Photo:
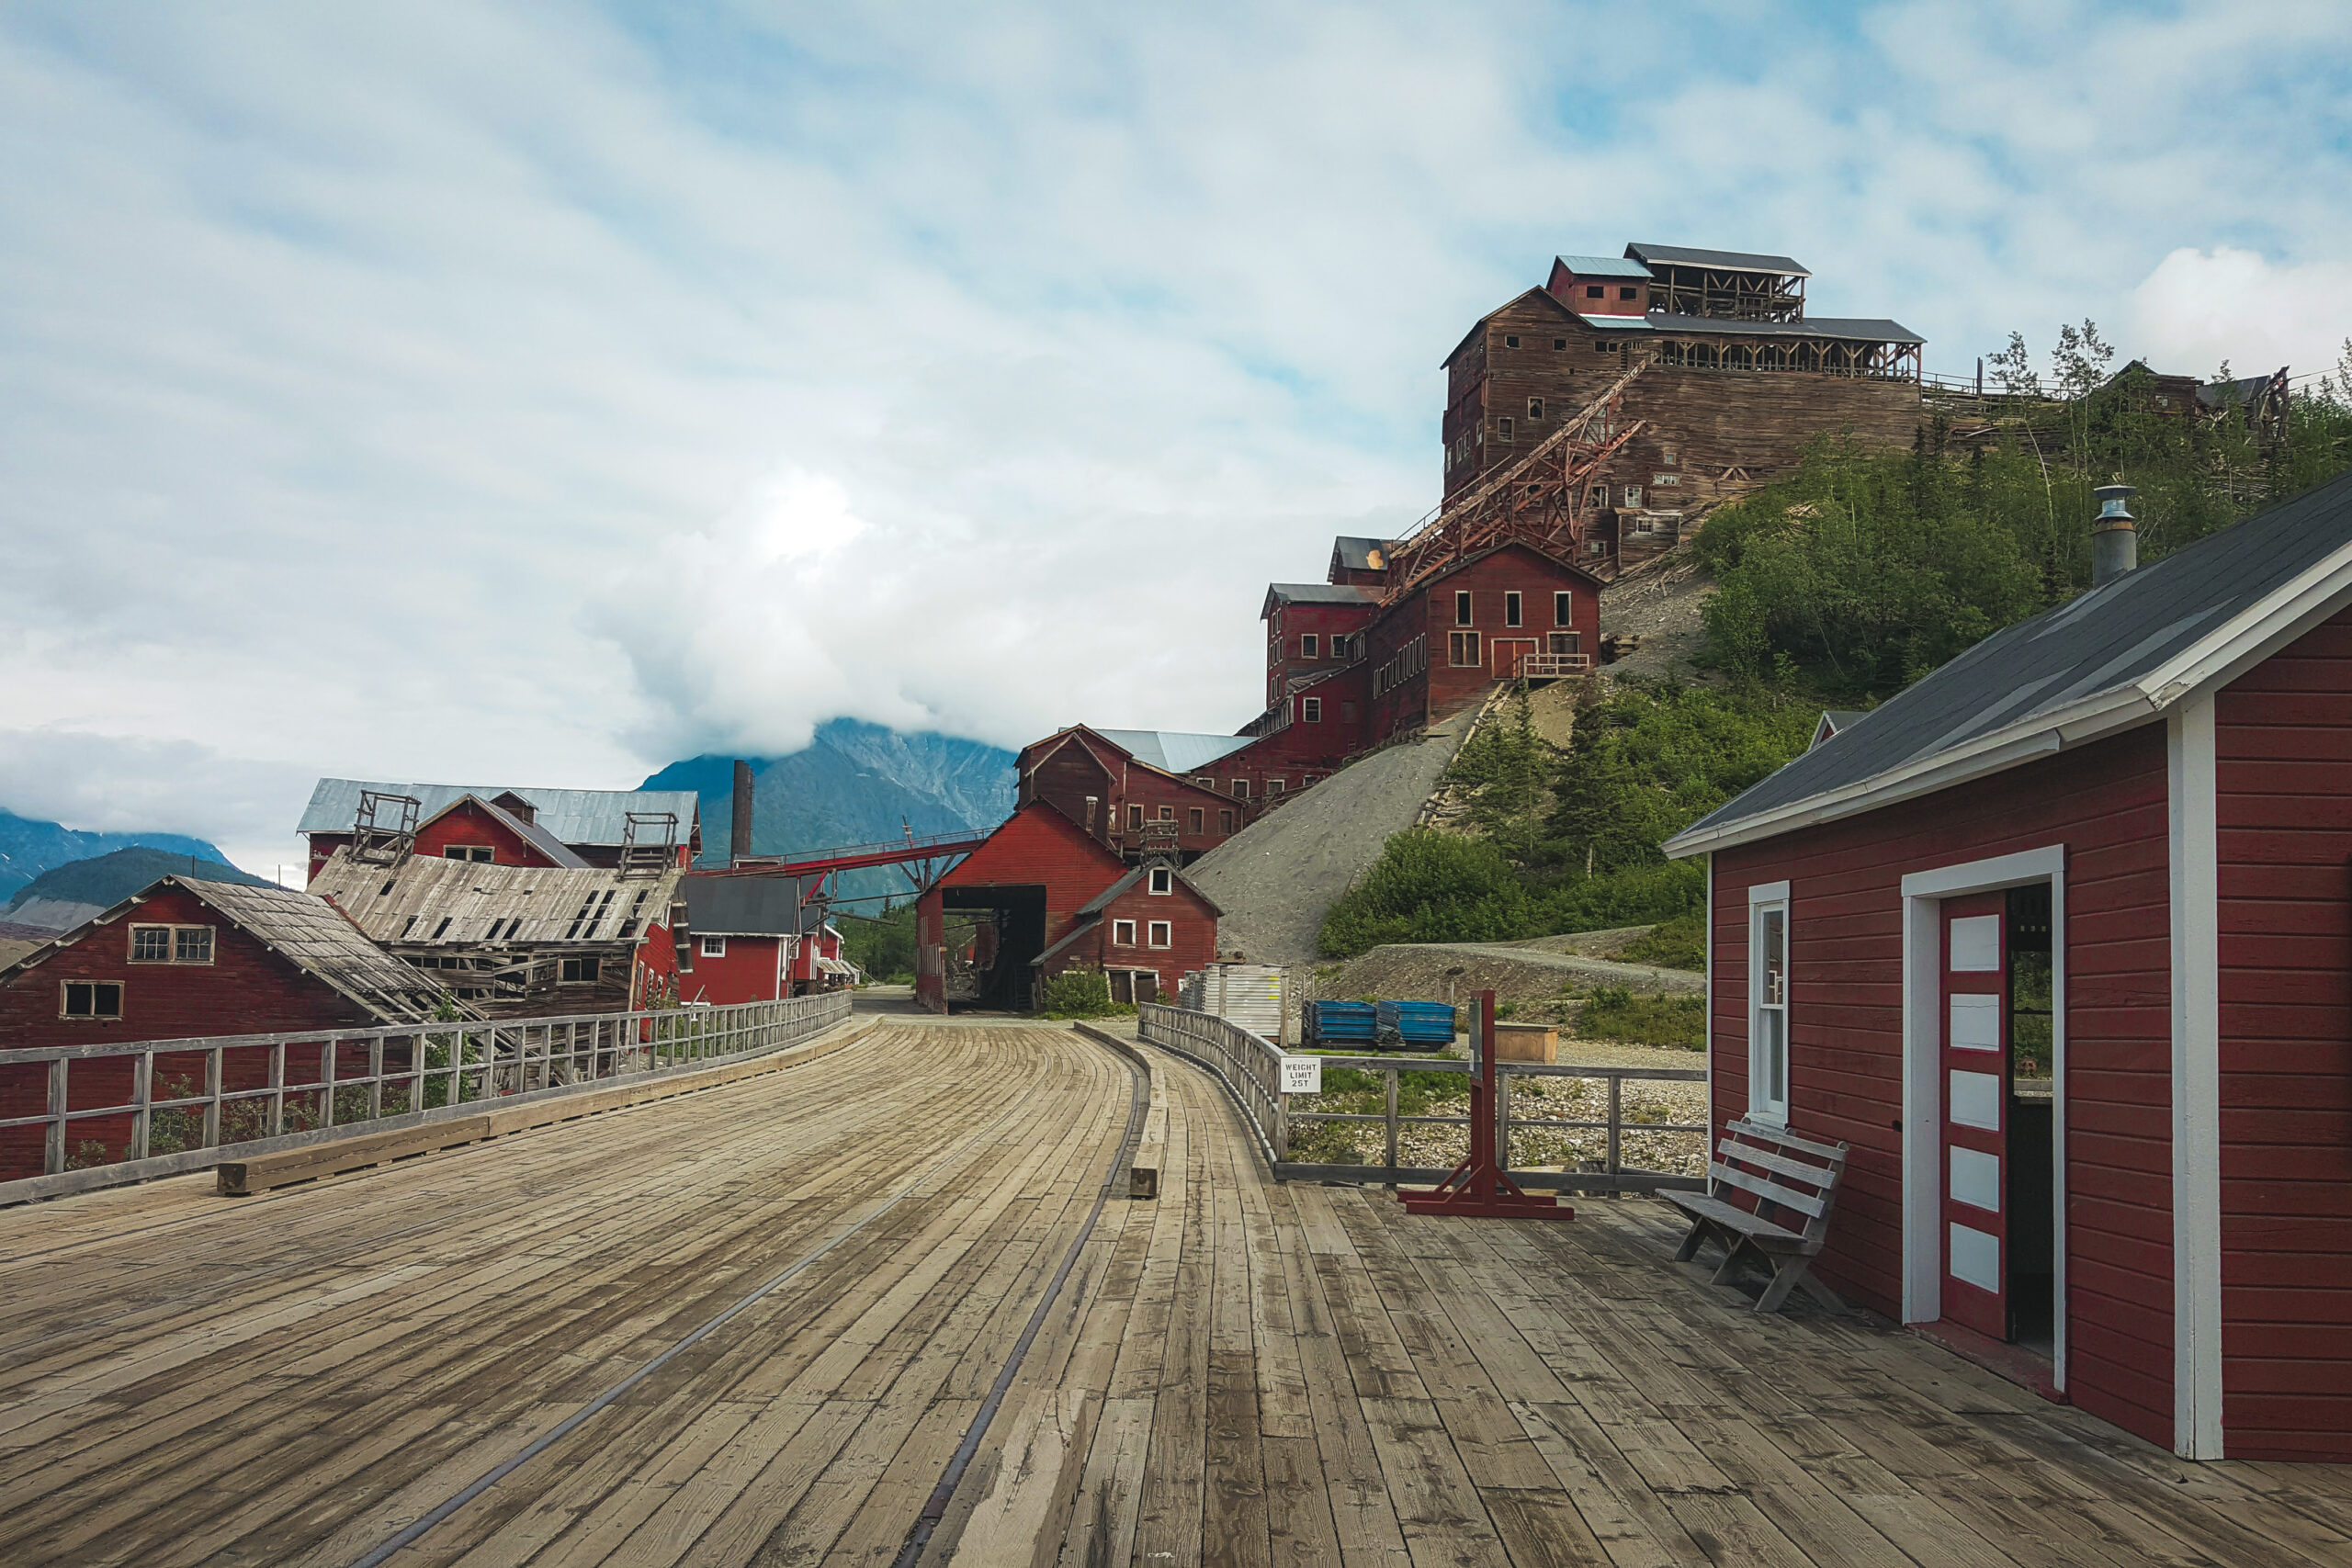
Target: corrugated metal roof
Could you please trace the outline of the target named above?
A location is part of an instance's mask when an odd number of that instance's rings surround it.
[[[1627,245],[1625,255],[1654,265],[1661,264],[1715,267],[1727,270],[1765,272],[1807,277],[1812,276],[1801,264],[1787,256],[1650,244],[1638,243]]]
[[[607,944],[639,940],[650,921],[664,920],[683,872],[668,867],[659,875],[626,875],[617,869],[515,867],[415,856],[394,867],[355,862],[347,849],[338,849],[311,885],[312,891],[332,897],[375,942],[408,946]]]
[[[1321,583],[1274,583],[1269,585],[1267,596],[1261,607],[1261,618],[1271,614],[1277,604],[1315,604],[1368,605],[1376,603],[1376,592],[1358,585]]]
[[[822,925],[822,907],[805,902],[818,879],[791,876],[763,877],[737,874],[721,876],[687,875],[681,886],[688,907],[688,929],[696,935],[787,936],[813,932]]]
[[[1902,770],[1918,767],[1972,742],[2106,694],[2121,692],[2290,586],[2352,541],[2352,475],[2346,475],[2040,615],[1996,633],[1875,709],[1838,727],[1836,734],[1691,826],[1677,839],[1709,833]]]
[[[1252,743],[1254,737],[1097,728],[1094,732],[1148,764],[1176,773],[1191,773]]]
[[[1582,277],[1598,277],[1606,276],[1647,279],[1653,275],[1640,261],[1628,257],[1560,255],[1555,260],[1574,275]]]
[[[1889,319],[1811,318],[1793,321],[1750,321],[1654,312],[1643,319],[1652,330],[1667,333],[1822,338],[1878,343],[1924,344],[1924,338]]]
[[[616,846],[624,841],[628,814],[672,812],[678,819],[678,842],[686,842],[696,821],[697,796],[693,791],[610,791],[373,782],[322,777],[296,829],[300,833],[351,831],[362,792],[409,795],[420,801],[420,819],[428,819],[469,794],[487,802],[502,793],[512,793],[531,803],[538,826],[562,843]]]

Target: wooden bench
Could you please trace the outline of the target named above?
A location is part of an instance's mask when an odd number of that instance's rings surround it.
[[[1792,1290],[1800,1287],[1830,1310],[1843,1311],[1843,1302],[1808,1272],[1824,1244],[1835,1194],[1844,1171],[1850,1145],[1815,1142],[1750,1119],[1729,1122],[1710,1168],[1711,1186],[1707,1196],[1670,1190],[1660,1194],[1690,1217],[1693,1225],[1676,1256],[1677,1262],[1693,1259],[1703,1242],[1713,1238],[1725,1253],[1712,1282],[1727,1283],[1745,1259],[1768,1267],[1772,1279],[1754,1307],[1758,1313],[1779,1310]]]

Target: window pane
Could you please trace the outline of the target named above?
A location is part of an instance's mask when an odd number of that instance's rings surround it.
[[[1774,1107],[1785,1106],[1787,1100],[1786,1013],[1781,1008],[1767,1008],[1758,1013],[1758,1059],[1761,1098]]]
[[[1776,908],[1766,911],[1763,916],[1763,1003],[1773,1006],[1786,1005],[1785,910]]]
[[[94,999],[94,988],[90,984],[69,982],[64,987],[64,1012],[66,1017],[87,1017],[91,1015]]]
[[[132,931],[131,959],[142,962],[162,962],[170,958],[170,929],[164,927],[133,927]]]
[[[209,963],[212,956],[212,928],[179,928],[175,933],[176,961],[187,963]]]

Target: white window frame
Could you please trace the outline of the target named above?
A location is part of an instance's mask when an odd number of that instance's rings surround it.
[[[1790,1021],[1787,992],[1791,976],[1790,883],[1782,881],[1748,887],[1747,1114],[1758,1121],[1785,1126],[1789,1112]],[[1776,1000],[1766,999],[1767,952],[1764,939],[1767,918],[1777,914],[1780,923],[1781,992]],[[1777,1024],[1779,1082],[1769,1082],[1763,1039],[1768,1020]]]
[[[699,940],[699,956],[706,958],[725,958],[727,950],[727,940],[725,936],[703,935]]]
[[[1321,699],[1317,697],[1306,697],[1302,699],[1302,721],[1308,723],[1320,723],[1322,718]]]
[[[1172,922],[1168,920],[1151,920],[1147,923],[1147,944],[1148,948],[1161,950],[1172,948]]]
[[[1523,621],[1523,598],[1521,591],[1506,591],[1504,622],[1505,627],[1520,627]]]
[[[1302,660],[1310,660],[1320,659],[1320,639],[1317,633],[1303,633],[1300,639],[1300,656]]]
[[[1154,866],[1149,872],[1148,879],[1148,893],[1151,896],[1172,896],[1173,885],[1172,868],[1165,866]]]
[[[129,927],[126,963],[141,965],[161,965],[206,966],[217,962],[217,928],[209,924],[141,922]],[[164,955],[161,957],[141,957],[138,953],[140,934],[153,931],[164,932]],[[185,937],[197,932],[205,932],[205,955],[199,958],[181,956]]]
[[[1250,798],[1250,785],[1247,778],[1235,778],[1230,781],[1232,798],[1245,801]]]
[[[1119,919],[1113,921],[1113,942],[1114,946],[1131,947],[1136,945],[1137,922],[1131,919]]]
[[[1459,629],[1476,626],[1474,615],[1474,604],[1471,591],[1456,591],[1454,597],[1455,604],[1454,626]]]

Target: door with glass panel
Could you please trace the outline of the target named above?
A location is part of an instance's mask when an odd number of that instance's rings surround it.
[[[2009,1060],[2005,919],[2006,896],[1998,892],[1946,899],[1941,906],[1941,976],[1939,1020],[1942,1029],[1944,1202],[1942,1316],[1994,1338],[2008,1337],[2007,1305]]]

